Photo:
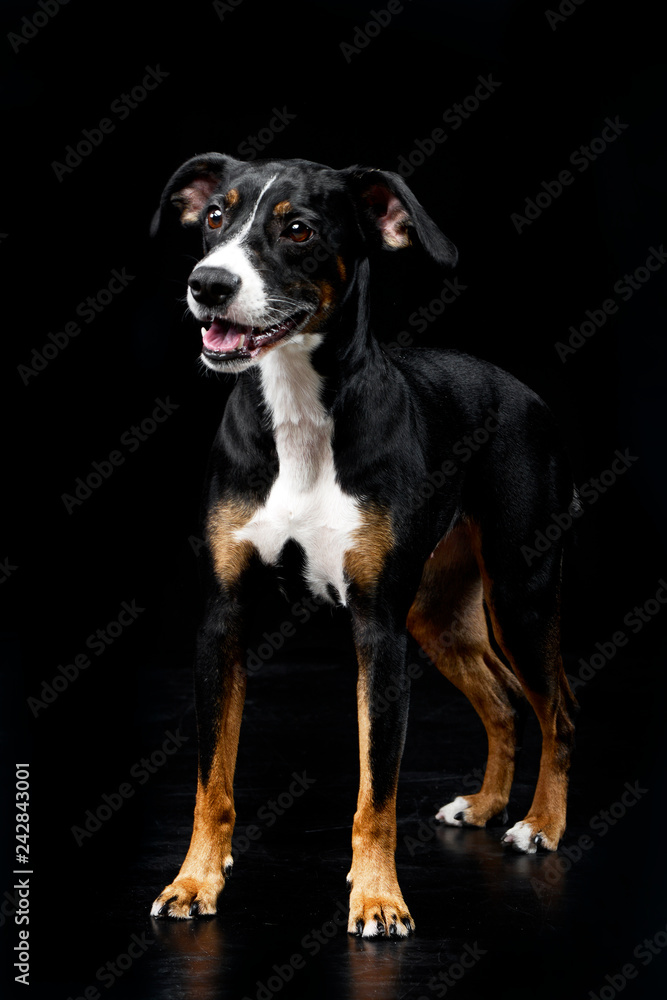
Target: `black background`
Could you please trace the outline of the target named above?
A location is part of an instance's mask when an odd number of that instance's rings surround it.
[[[617,449],[637,457],[628,472],[584,510],[566,572],[564,653],[570,675],[620,628],[630,639],[577,693],[582,706],[565,848],[590,829],[590,818],[620,799],[626,780],[648,790],[591,851],[542,894],[531,883],[551,859],[504,856],[495,831],[441,831],[411,853],[404,846],[484,755],[484,738],[469,706],[429,669],[415,685],[399,810],[399,875],[419,932],[408,944],[357,945],[342,932],[274,995],[436,997],[428,981],[477,940],[487,956],[455,986],[456,996],[582,996],[601,991],[628,961],[641,971],[625,988],[627,997],[655,997],[665,988],[665,955],[642,967],[632,949],[667,925],[664,850],[664,609],[633,634],[623,617],[655,596],[666,570],[664,509],[665,273],[659,270],[624,303],[613,287],[666,239],[665,64],[661,31],[641,4],[583,2],[552,27],[541,3],[410,2],[357,52],[342,50],[382,4],[241,2],[220,15],[210,3],[86,5],[72,0],[15,51],[11,40],[41,8],[8,1],[1,53],[4,111],[2,239],[6,523],[3,584],[3,812],[11,819],[2,839],[2,940],[9,952],[18,939],[11,915],[14,761],[31,763],[31,986],[22,995],[79,997],[101,966],[125,950],[133,933],[150,935],[152,945],[112,987],[121,997],[252,997],[313,927],[322,927],[343,899],[356,776],[354,673],[342,618],[321,612],[266,664],[250,692],[239,760],[239,830],[303,769],[318,780],[312,791],[240,858],[215,921],[158,927],[147,918],[151,900],[173,876],[188,842],[196,764],[190,669],[199,600],[196,550],[200,482],[230,383],[199,370],[197,325],[185,316],[183,288],[198,249],[171,225],[159,240],[149,240],[148,226],[166,179],[183,160],[210,149],[235,154],[283,108],[295,118],[267,144],[264,155],[396,169],[438,127],[449,136],[406,179],[460,251],[461,297],[416,342],[456,346],[506,367],[536,389],[557,413],[579,485],[609,469]],[[87,636],[117,619],[123,601],[142,607],[137,619],[50,705],[31,711],[27,703],[86,647]],[[437,275],[427,294],[392,255],[388,299],[398,329],[440,290]],[[129,779],[135,794],[79,848],[71,829]],[[610,297],[619,311],[563,363],[554,348]],[[568,167],[575,181],[519,233],[511,218]],[[134,764],[179,730],[188,740],[143,786],[129,777]],[[628,128],[582,173],[568,159],[617,116]],[[454,131],[442,116],[490,74],[501,85]],[[118,449],[125,460],[70,513],[63,496]],[[115,128],[59,181],[53,166],[106,117]],[[89,324],[81,321],[77,306],[107,287],[115,268],[133,279]],[[82,331],[35,375],[24,375],[49,338],[77,318]],[[110,107],[157,66],[167,75],[123,120]],[[167,398],[176,408],[133,452],[122,436]],[[532,751],[511,802],[513,822],[527,809],[537,746],[534,727],[526,738]],[[285,618],[285,609],[267,609],[267,629]],[[2,976],[12,986],[11,959]]]

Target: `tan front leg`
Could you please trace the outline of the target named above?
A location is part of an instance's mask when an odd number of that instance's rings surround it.
[[[398,724],[390,735],[391,748],[383,762],[374,761],[371,752],[371,726],[376,737],[380,728],[379,746],[386,744],[383,738],[396,722],[391,718],[371,720],[368,671],[361,663],[357,689],[360,760],[360,786],[352,836],[353,858],[348,880],[351,889],[348,932],[365,937],[388,936],[405,937],[415,928],[398,883],[395,862],[396,836],[396,787],[403,742],[403,732]],[[378,766],[389,769],[389,792],[378,802]]]
[[[189,850],[176,879],[164,889],[153,904],[150,915],[182,918],[215,914],[219,895],[232,868],[232,837],[235,820],[233,792],[233,780],[246,686],[245,670],[237,663],[228,672],[223,683],[220,720],[211,766],[206,775],[202,775],[201,752],[193,830]]]

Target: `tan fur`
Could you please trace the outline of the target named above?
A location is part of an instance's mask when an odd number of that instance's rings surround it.
[[[240,541],[235,538],[235,532],[244,526],[253,515],[255,508],[248,503],[230,499],[221,503],[210,512],[207,522],[207,536],[217,577],[224,585],[229,586],[237,582],[241,574],[247,565],[254,548],[251,542],[246,540]]]
[[[377,506],[365,505],[361,510],[362,523],[355,532],[352,545],[345,555],[344,567],[347,576],[360,590],[368,590],[375,585],[384,566],[387,555],[395,545],[390,513]]]
[[[533,691],[525,681],[511,651],[506,644],[494,609],[493,594],[493,582],[484,564],[481,532],[478,525],[471,523],[469,529],[472,546],[479,567],[484,589],[484,595],[489,611],[496,639],[522,685],[526,697],[537,715],[542,735],[542,749],[539,775],[531,807],[523,822],[529,824],[542,835],[541,846],[555,851],[565,829],[570,752],[567,746],[574,729],[565,700],[576,703],[570,691],[562,662],[557,622],[553,622],[546,649],[543,655],[556,665],[555,669],[557,697],[547,698]]]
[[[467,823],[482,826],[506,806],[513,778],[516,743],[515,716],[509,697],[510,692],[517,702],[522,699],[521,686],[494,653],[490,643],[482,600],[482,585],[468,525],[462,524],[455,528],[437,547],[425,565],[419,589],[407,619],[408,629],[440,671],[470,700],[486,729],[488,744],[487,764],[482,789],[474,794],[462,792],[469,804],[464,816]]]
[[[336,261],[339,278],[343,284],[346,280],[347,276],[347,272],[345,263],[341,255],[336,257]]]
[[[380,809],[373,803],[370,761],[370,713],[367,689],[367,667],[360,656],[357,690],[360,764],[360,781],[357,808],[354,819],[352,838],[353,858],[348,880],[351,887],[348,931],[355,934],[358,922],[374,927],[380,923],[388,935],[393,924],[399,936],[405,936],[408,931],[407,921],[414,925],[398,884],[395,863],[396,835],[396,780],[391,794]]]
[[[240,728],[246,689],[246,675],[238,650],[236,660],[227,674],[221,698],[223,709],[219,724],[215,752],[208,780],[205,784],[199,772],[193,830],[189,850],[177,877],[159,896],[155,906],[169,904],[169,915],[187,919],[192,902],[196,902],[200,915],[215,914],[217,899],[225,884],[224,870],[232,864],[232,836],[235,820],[233,793],[233,782]]]

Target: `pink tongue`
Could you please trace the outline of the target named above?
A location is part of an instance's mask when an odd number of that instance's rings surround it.
[[[223,321],[214,320],[211,326],[203,335],[203,343],[206,348],[212,351],[225,352],[237,349],[242,335],[249,332],[248,327],[237,327]]]

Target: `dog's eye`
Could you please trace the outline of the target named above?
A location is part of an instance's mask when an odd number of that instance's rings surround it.
[[[290,226],[289,225],[282,235],[287,237],[294,242],[302,243],[308,241],[313,235],[313,230],[309,228],[306,224],[295,220]]]
[[[217,229],[221,227],[223,219],[223,212],[218,208],[212,208],[208,213],[207,220],[209,228],[213,229]]]

